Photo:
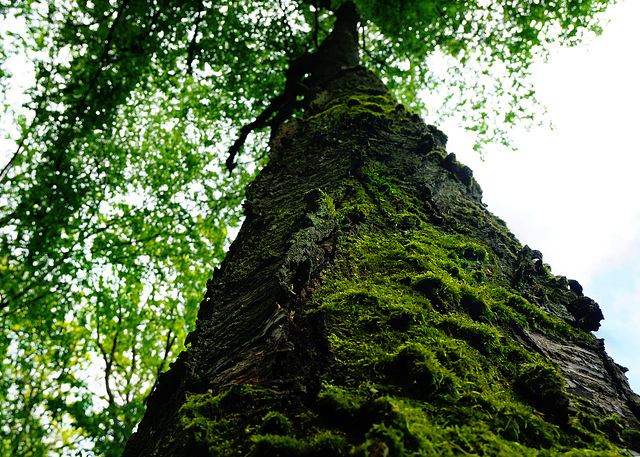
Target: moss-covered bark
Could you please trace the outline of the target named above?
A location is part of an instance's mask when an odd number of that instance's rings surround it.
[[[197,330],[190,336],[190,346],[163,377],[149,401],[147,415],[128,444],[125,456],[249,455],[254,456],[360,455],[365,456],[445,455],[622,455],[629,449],[640,450],[640,401],[630,390],[622,371],[606,354],[602,344],[589,331],[600,310],[576,307],[582,294],[564,278],[553,276],[539,252],[521,246],[502,221],[484,209],[480,189],[470,170],[445,151],[446,136],[396,104],[380,81],[363,67],[346,68],[318,91],[306,118],[285,123],[273,140],[270,162],[247,191],[246,221],[220,270],[216,270],[200,310]]]

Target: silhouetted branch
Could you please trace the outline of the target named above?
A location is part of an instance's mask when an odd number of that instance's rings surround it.
[[[334,75],[344,66],[351,66],[359,64],[357,24],[360,20],[353,2],[349,1],[343,4],[336,12],[336,21],[333,30],[320,46],[316,52],[304,54],[291,62],[289,68],[286,72],[286,83],[282,94],[272,99],[270,103],[260,115],[252,122],[243,126],[240,130],[240,135],[230,148],[226,162],[227,170],[231,173],[236,166],[235,158],[244,145],[249,134],[254,131],[268,126],[275,128],[289,118],[298,104],[297,97],[310,91],[318,83]]]
[[[189,45],[187,59],[187,74],[191,75],[193,71],[192,65],[195,58],[195,53],[197,41],[199,26],[202,20],[203,14],[202,15],[204,6],[202,0],[200,0],[198,7],[197,20],[196,20],[194,33],[191,41]]]

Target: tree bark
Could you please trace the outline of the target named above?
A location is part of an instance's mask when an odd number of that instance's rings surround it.
[[[640,450],[640,400],[629,388],[623,370],[609,358],[571,305],[580,297],[569,289],[566,278],[553,276],[539,253],[521,245],[501,221],[486,210],[481,200],[481,191],[470,170],[445,151],[446,136],[395,102],[379,78],[361,66],[341,67],[316,79],[307,96],[306,118],[285,122],[273,136],[269,163],[249,187],[245,207],[246,219],[221,268],[215,270],[200,308],[196,331],[188,337],[189,348],[174,362],[149,399],[146,415],[127,445],[124,456],[265,455],[452,455],[461,452],[493,454],[545,448],[560,453],[570,449],[609,449],[613,445]]]

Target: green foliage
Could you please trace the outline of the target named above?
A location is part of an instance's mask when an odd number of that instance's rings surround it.
[[[170,360],[182,349],[185,336],[192,327],[209,272],[222,260],[228,225],[237,225],[244,187],[264,162],[265,135],[261,132],[249,139],[247,151],[232,177],[223,171],[226,150],[240,127],[255,118],[283,88],[288,62],[317,48],[332,27],[333,15],[318,2],[249,0],[212,2],[195,0],[130,1],[0,0],[0,19],[11,25],[0,43],[0,100],[4,131],[15,143],[0,172],[0,365],[0,453],[8,455],[40,455],[84,452],[116,456],[142,413],[145,398]],[[464,109],[469,127],[478,130],[481,140],[504,140],[504,125],[528,118],[530,89],[523,78],[532,60],[555,42],[574,44],[590,30],[598,32],[597,15],[610,1],[507,2],[489,10],[476,1],[356,1],[363,23],[363,62],[377,70],[408,104],[417,106],[416,91],[427,90],[444,97],[442,116]],[[406,290],[414,304],[388,311],[399,324],[425,318],[423,305],[413,301],[429,281],[440,284],[418,299],[437,308],[438,300],[466,310],[478,319],[517,320],[527,325],[558,326],[533,309],[516,314],[504,299],[486,299],[496,291],[485,280],[483,247],[450,239],[458,258],[430,262],[419,253],[430,244],[423,239],[415,242],[407,258],[393,240],[382,241],[390,253],[421,267]],[[392,212],[392,202],[371,205],[370,192],[396,192],[394,183],[384,183],[372,168],[345,190],[359,196],[346,207],[330,209],[344,222]],[[371,96],[330,107],[330,115],[366,123],[386,116],[409,116],[387,100]],[[6,61],[14,55],[26,56],[34,75],[23,107],[6,98],[13,81]],[[413,228],[421,222],[414,213],[395,214],[399,225]],[[459,63],[438,74],[434,62],[446,54]],[[369,434],[372,447],[380,436],[394,437],[397,432],[382,426]],[[424,377],[433,358],[425,356],[410,369]],[[256,448],[297,446],[294,442],[263,439]],[[340,448],[342,442],[326,438],[318,447]],[[483,283],[479,295],[464,283]],[[384,358],[394,357],[395,349],[385,348]],[[364,316],[375,326],[380,317]],[[509,112],[499,111],[507,100]]]
[[[456,119],[478,136],[476,146],[479,150],[485,142],[496,141],[509,145],[508,128],[512,125],[539,125],[542,112],[536,104],[534,88],[527,78],[530,66],[535,59],[546,58],[551,44],[558,43],[573,46],[590,34],[599,34],[601,30],[598,14],[615,2],[607,0],[539,2],[535,0],[518,0],[494,3],[489,7],[480,1],[416,0],[357,0],[357,4],[362,12],[370,33],[365,45],[365,57],[367,64],[377,68],[403,104],[412,104],[418,92],[427,88],[435,88],[442,105],[419,106],[429,112],[434,120],[457,114]]]

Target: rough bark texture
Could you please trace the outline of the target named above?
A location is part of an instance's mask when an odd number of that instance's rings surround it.
[[[596,304],[584,300],[566,278],[553,276],[538,252],[521,246],[500,220],[488,212],[481,202],[481,191],[470,170],[445,151],[446,136],[394,102],[380,81],[363,67],[343,69],[318,93],[307,118],[284,124],[273,141],[270,163],[249,188],[245,206],[246,220],[221,269],[215,272],[200,310],[197,330],[189,337],[190,347],[161,379],[149,401],[146,416],[128,445],[124,456],[245,455],[453,455],[459,451],[497,454],[500,449],[525,455],[552,455],[574,449],[599,449],[606,454],[616,446],[639,449],[640,403],[628,385],[622,369],[607,356],[602,342],[589,333],[602,316]]]
[[[567,452],[593,450],[595,455],[615,455],[623,449],[640,450],[640,398],[630,390],[622,369],[607,356],[603,343],[592,335],[602,316],[596,303],[584,296],[577,282],[552,275],[540,253],[520,244],[501,221],[486,210],[471,170],[445,151],[446,136],[396,103],[376,75],[357,65],[324,74],[306,94],[308,105],[305,118],[284,123],[272,138],[270,162],[248,189],[245,207],[246,221],[220,269],[215,271],[200,310],[196,331],[188,339],[190,346],[161,378],[148,403],[146,416],[125,449],[125,456],[251,455],[256,456],[343,455],[383,456],[420,455],[563,455]]]

